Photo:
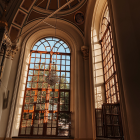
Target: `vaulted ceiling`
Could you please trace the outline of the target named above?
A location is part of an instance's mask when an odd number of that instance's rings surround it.
[[[37,2],[36,0],[35,6],[36,6],[43,9],[47,11],[51,11],[49,12],[57,10],[59,8],[68,2],[70,0],[38,0]],[[65,11],[66,12],[72,11],[70,10],[76,7],[79,7],[83,1],[81,0],[75,0],[69,4],[65,7],[64,6],[63,10],[60,11],[63,12]]]
[[[35,20],[41,18],[46,17],[58,9],[69,1],[70,0],[20,0],[16,1],[13,1],[9,4],[6,17],[9,23],[9,32],[12,40],[14,40],[21,32],[23,27],[29,23],[30,23]],[[86,13],[87,0],[75,0],[66,6],[56,14],[52,17],[56,18],[56,17],[62,20],[64,20],[74,25],[84,34],[84,28],[85,22],[84,24]],[[0,7],[2,7],[2,1],[0,4],[1,4]],[[11,20],[11,21],[9,20],[10,18]]]

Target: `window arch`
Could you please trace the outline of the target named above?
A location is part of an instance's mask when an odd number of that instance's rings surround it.
[[[21,136],[70,136],[70,73],[71,55],[70,50],[68,46],[65,42],[60,39],[52,37],[48,37],[40,40],[35,44],[30,52],[30,59],[27,79],[23,105],[22,112],[20,127],[19,134]],[[46,77],[50,75],[50,71],[56,72],[53,78],[57,78],[60,80],[56,83],[51,85],[47,82]]]
[[[34,46],[32,50],[37,51],[45,51],[49,52],[54,51],[52,52],[66,53],[70,53],[70,49],[69,48],[65,42],[57,38],[47,37],[49,38],[44,38],[38,41]]]
[[[117,77],[115,60],[114,51],[113,41],[112,36],[112,32],[110,23],[110,19],[109,12],[107,4],[106,7],[102,16],[100,20],[97,21],[99,21],[98,25],[100,25],[100,27],[96,27],[95,23],[92,24],[91,33],[92,46],[93,54],[93,64],[95,89],[95,108],[102,108],[102,104],[105,103],[115,103],[119,102],[120,98],[119,97],[119,92],[118,81]]]
[[[94,14],[94,18],[96,19],[95,23],[93,23],[91,30],[91,34],[93,54],[93,64],[94,76],[94,80],[95,86],[94,84],[95,96],[95,107],[96,127],[96,136],[98,137],[111,138],[121,138],[123,137],[122,124],[120,110],[120,105],[119,100],[120,102],[119,91],[118,82],[116,69],[116,65],[113,40],[112,33],[112,31],[110,22],[110,18],[108,6],[106,0],[104,0],[105,4],[105,5],[101,2],[99,6],[100,11],[96,12],[101,12],[103,7],[104,7],[103,14],[98,15],[97,13],[96,17]]]

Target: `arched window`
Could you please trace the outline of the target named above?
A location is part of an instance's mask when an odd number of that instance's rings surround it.
[[[119,102],[120,98],[119,97],[119,92],[117,76],[116,71],[116,63],[114,53],[114,48],[112,36],[112,32],[110,23],[110,19],[108,7],[107,7],[104,13],[103,20],[102,18],[101,31],[101,43],[102,51],[103,67],[104,79],[105,83],[106,101],[108,103],[115,103]]]
[[[94,80],[95,86],[94,84],[95,96],[95,107],[96,127],[96,136],[98,137],[111,138],[122,138],[123,136],[122,125],[121,121],[120,106],[119,102],[120,100],[118,83],[116,69],[116,64],[115,57],[113,40],[112,36],[112,32],[108,7],[106,2],[106,9],[105,9],[103,14],[101,15],[99,20],[96,16],[95,19],[97,19],[97,23],[94,23],[92,28],[92,32],[91,38],[93,41],[92,45],[93,49],[93,60]],[[101,7],[104,5],[100,6]]]
[[[57,38],[49,37],[40,40],[35,44],[30,52],[30,59],[27,79],[25,92],[23,106],[20,126],[19,135],[22,136],[70,136],[70,73],[71,55],[70,50],[68,46],[65,42]],[[48,83],[47,80],[51,73],[53,72],[52,78],[58,81],[53,84]]]

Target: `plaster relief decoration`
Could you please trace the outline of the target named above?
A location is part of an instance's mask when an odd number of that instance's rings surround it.
[[[1,56],[5,55],[5,59],[6,58],[13,60],[14,56],[18,50],[17,45],[16,47],[16,43],[11,43],[13,42],[9,43],[11,45],[7,45],[7,41],[6,43],[2,43],[6,40],[2,41],[0,51],[0,56]]]
[[[84,14],[81,12],[79,11],[75,13],[74,19],[76,23],[76,24],[80,25],[84,23]]]
[[[70,1],[68,0],[37,0],[33,8],[37,11],[41,11],[43,13],[50,14],[53,12],[51,11],[55,11],[57,10],[62,6],[66,4],[66,3]],[[77,9],[81,9],[79,8],[83,6],[82,5],[86,3],[87,0],[73,0],[73,1],[64,7],[63,10],[59,11],[58,14],[59,15],[65,15],[75,12],[73,11],[77,11]],[[26,0],[28,1],[30,0]]]
[[[82,46],[81,48],[81,52],[82,50],[84,60],[88,60],[89,56],[89,48],[86,46]]]

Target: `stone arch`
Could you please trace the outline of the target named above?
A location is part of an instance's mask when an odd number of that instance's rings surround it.
[[[13,96],[12,106],[10,114],[11,117],[10,117],[8,125],[7,137],[12,136],[17,136],[18,134],[20,118],[23,96],[25,87],[25,83],[26,79],[29,60],[29,56],[30,50],[36,42],[38,40],[42,38],[47,37],[54,36],[54,32],[55,32],[54,28],[50,28],[49,26],[43,26],[41,25],[29,32],[23,36],[19,39],[20,52],[20,56],[18,68],[16,81]],[[83,65],[82,63],[78,63],[83,60],[81,52],[77,54],[76,52],[81,51],[81,47],[83,44],[83,35],[72,25],[64,21],[58,20],[57,23],[56,36],[55,34],[56,39],[57,37],[63,40],[67,43],[70,48],[71,52],[71,68],[72,66],[71,72],[73,73],[71,77],[72,82],[71,86],[71,90],[72,96],[71,96],[73,103],[71,103],[71,111],[73,112],[73,116],[72,116],[75,128],[72,131],[72,136],[78,137],[75,131],[79,131],[79,126],[75,124],[79,123],[79,117],[78,110],[76,113],[75,111],[78,106],[79,109],[79,104],[75,101],[78,100],[79,92],[81,95],[84,90],[80,89],[78,89],[78,85],[83,84],[83,80],[77,85],[77,80],[79,79],[75,78],[83,73],[83,68],[82,70]],[[24,29],[23,27],[23,32],[28,30],[31,26],[37,22],[38,21],[34,21],[34,23],[32,23],[28,24]],[[54,20],[50,18],[50,22],[54,22]],[[78,71],[80,67],[81,71],[79,73]],[[15,107],[14,103],[15,105],[16,103],[16,109]],[[11,135],[10,133],[11,130]]]

